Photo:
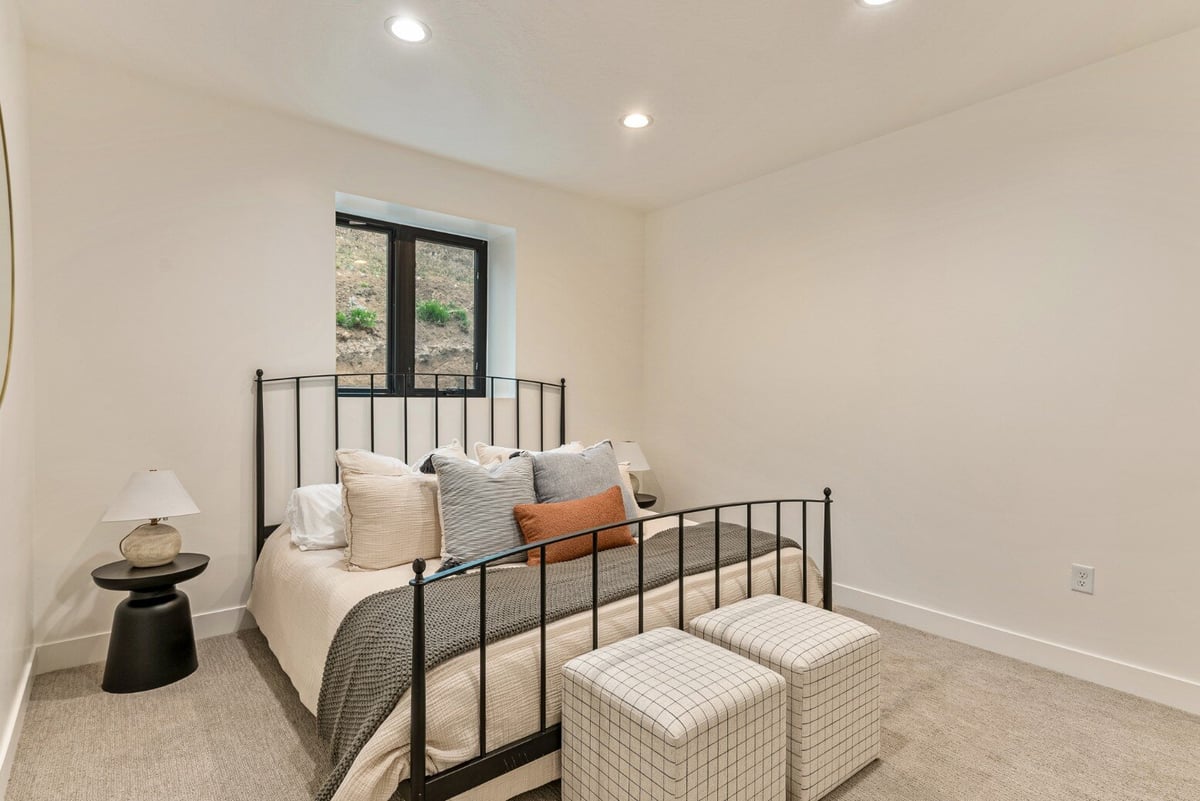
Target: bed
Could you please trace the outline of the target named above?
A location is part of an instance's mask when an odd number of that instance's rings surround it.
[[[545,559],[540,567],[496,565],[502,553],[444,570],[436,559],[361,573],[345,569],[338,550],[302,551],[293,544],[288,527],[267,524],[264,499],[267,467],[263,385],[272,381],[299,393],[305,381],[340,381],[331,375],[264,379],[260,371],[256,383],[256,482],[259,554],[249,608],[304,705],[317,715],[332,645],[351,610],[398,590],[412,600],[404,668],[411,671],[411,683],[364,743],[342,759],[342,774],[317,794],[338,801],[383,801],[390,798],[433,799],[505,799],[558,778],[560,671],[563,662],[596,647],[660,626],[682,626],[694,616],[749,595],[773,592],[829,607],[833,601],[824,591],[831,568],[829,512],[830,496],[721,504],[637,519],[637,547],[597,553],[594,544],[601,529],[576,532],[558,539],[591,538],[593,551],[569,568],[591,579],[591,603],[585,585],[578,588],[586,607],[554,619],[555,600],[548,601]],[[473,581],[480,608],[467,627],[488,635],[468,650],[431,665],[426,648],[437,636],[423,600],[444,585]],[[489,629],[504,601],[497,596],[505,572],[530,579],[529,602],[541,614],[535,626],[498,638]],[[536,387],[537,420],[524,426],[536,445],[545,444],[547,391],[558,392],[557,440],[566,443],[565,382],[516,381],[514,433],[521,428],[521,383]],[[409,427],[410,404],[424,403],[432,412],[436,436],[441,404],[460,404],[464,439],[471,421],[466,397],[436,395],[419,401],[402,398],[405,435]],[[602,602],[602,584],[619,560],[631,571],[627,593]],[[810,505],[823,526],[823,570],[806,555]],[[489,436],[496,439],[495,379],[487,378],[491,392],[474,401],[488,406]],[[709,542],[712,560],[684,570],[685,543],[689,553]],[[300,464],[301,412],[296,394],[296,486],[302,483]],[[369,403],[370,439],[374,447],[377,396],[371,394],[351,402]],[[674,564],[677,551],[679,569],[655,578],[654,565]],[[783,530],[793,517],[799,525],[795,538]],[[344,427],[333,422],[335,448]],[[542,550],[557,540],[547,540],[525,549]],[[334,415],[346,400],[334,394]],[[412,752],[425,754],[413,771]]]

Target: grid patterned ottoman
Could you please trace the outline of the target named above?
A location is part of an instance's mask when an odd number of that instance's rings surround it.
[[[784,801],[786,790],[787,699],[784,678],[767,668],[675,629],[661,628],[610,645],[569,661],[563,668],[562,739],[562,801]]]
[[[789,684],[789,801],[816,801],[880,755],[879,666],[879,633],[865,624],[811,605],[773,595],[764,595],[741,601],[697,617],[689,626],[689,632],[756,661],[783,675]]]

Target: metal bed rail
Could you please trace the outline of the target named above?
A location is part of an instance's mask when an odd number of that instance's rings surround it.
[[[721,511],[744,509],[746,536],[746,595],[752,595],[753,575],[752,523],[755,509],[763,507],[774,512],[775,593],[782,591],[783,507],[801,506],[800,545],[803,554],[801,600],[808,601],[808,511],[810,503],[823,508],[822,605],[832,611],[832,574],[831,489],[825,488],[821,499],[782,499],[716,504],[663,513],[570,533],[501,551],[428,576],[424,559],[413,561],[413,608],[410,759],[412,776],[398,787],[398,796],[413,801],[442,801],[557,750],[561,743],[561,724],[547,724],[547,624],[546,553],[548,546],[590,536],[591,542],[591,650],[599,648],[599,534],[614,529],[636,525],[638,634],[645,630],[644,524],[655,520],[674,519],[678,527],[678,628],[685,628],[684,522],[686,516],[713,513],[714,531],[713,573],[715,606],[720,608],[721,556]],[[433,775],[426,775],[424,764],[427,735],[427,705],[425,587],[476,570],[480,581],[478,720],[479,753],[474,758]],[[489,750],[487,742],[487,567],[498,560],[539,551],[539,644],[540,650],[539,731],[518,740]]]

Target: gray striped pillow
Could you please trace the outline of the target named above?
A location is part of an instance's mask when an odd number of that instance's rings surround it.
[[[438,478],[443,537],[443,569],[524,544],[521,533],[513,512],[515,505],[536,503],[532,461],[526,457],[517,457],[488,469],[471,462],[434,453],[432,460]],[[527,560],[522,553],[490,564],[521,563]]]

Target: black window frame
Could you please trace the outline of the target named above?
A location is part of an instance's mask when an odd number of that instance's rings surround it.
[[[388,235],[387,301],[388,309],[386,362],[388,374],[383,386],[376,385],[374,393],[378,397],[484,397],[486,393],[487,337],[487,305],[488,241],[480,239],[351,214],[336,212],[335,227],[374,231]],[[474,378],[473,387],[467,389],[468,380],[462,380],[462,386],[444,387],[417,387],[414,380],[415,360],[416,294],[416,241],[423,241],[475,250],[474,371],[465,378]],[[339,396],[371,396],[372,388],[338,386]],[[402,374],[406,381],[398,380]]]

